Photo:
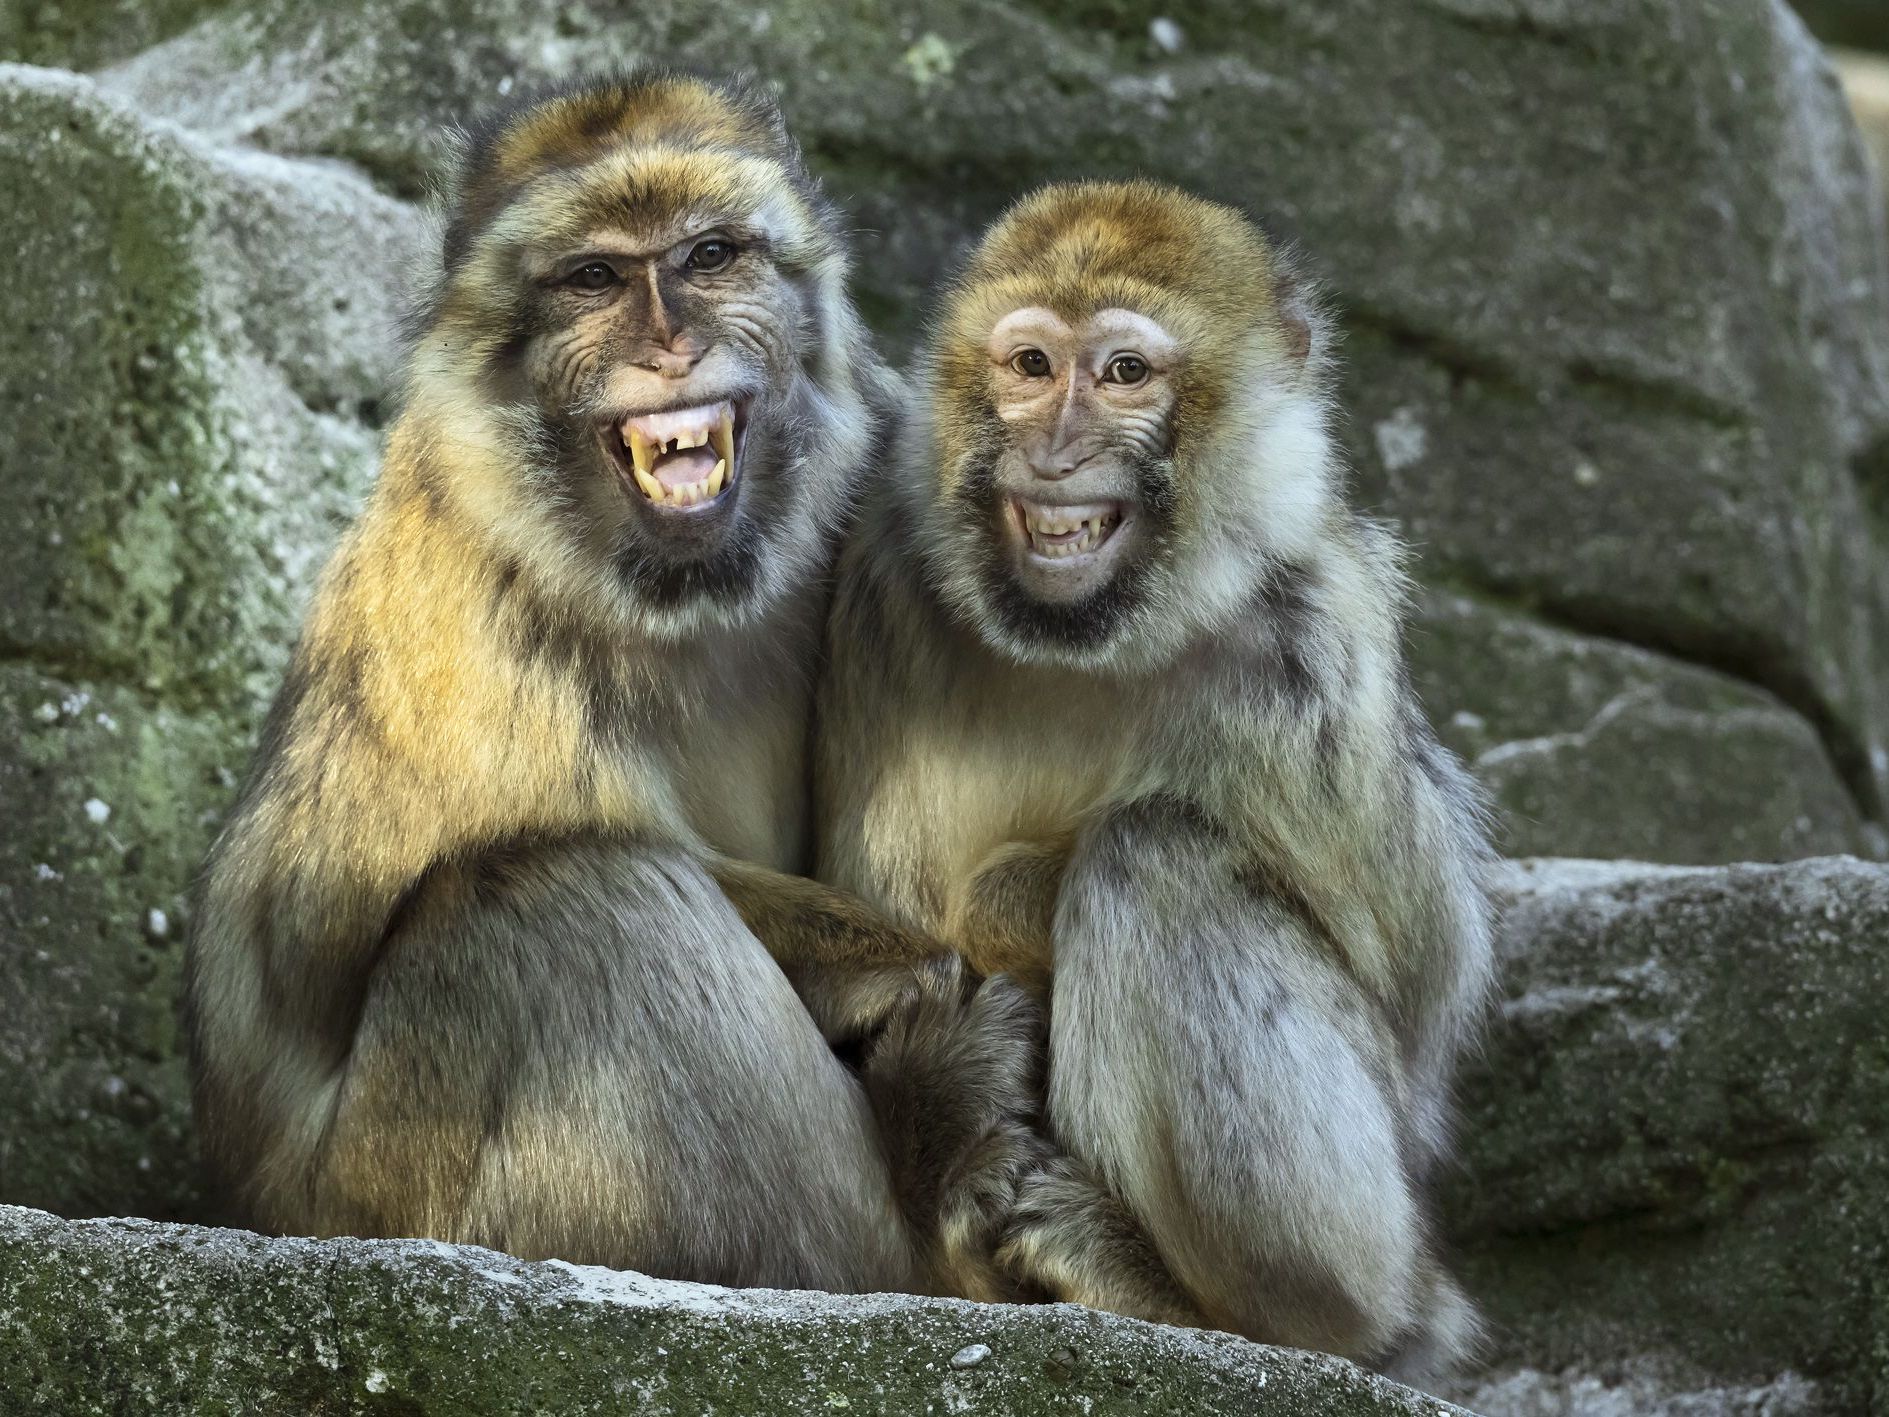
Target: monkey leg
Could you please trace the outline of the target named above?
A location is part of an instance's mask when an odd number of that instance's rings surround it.
[[[1035,1126],[1041,1089],[1043,1017],[1031,997],[1004,976],[982,981],[962,1004],[933,991],[912,997],[889,1021],[866,1055],[861,1074],[894,1175],[910,1179],[899,1190],[913,1232],[924,1238],[932,1285],[937,1291],[991,1303],[1023,1298],[1022,1290],[994,1256],[1024,1178],[1054,1158]]]
[[[1226,830],[1186,804],[1159,800],[1124,808],[1085,838],[1067,877],[1056,923],[1057,969],[1051,1035],[1050,1113],[1058,1135],[1108,1183],[1145,1227],[1168,1268],[1212,1323],[1254,1338],[1385,1363],[1431,1331],[1451,1342],[1436,1311],[1462,1296],[1439,1285],[1422,1199],[1404,1161],[1409,1130],[1401,1054],[1383,1013],[1336,955],[1302,900],[1268,882]]]
[[[864,1093],[827,1046],[777,966],[699,865],[680,850],[587,838],[507,847],[430,875],[400,914],[363,998],[354,1043],[310,1153],[313,1228],[322,1233],[422,1235],[702,1281],[852,1291],[912,1287],[919,1270]]]

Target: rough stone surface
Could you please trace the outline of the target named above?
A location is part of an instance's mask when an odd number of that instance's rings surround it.
[[[1662,1354],[1724,1384],[1763,1386],[1795,1372],[1823,1390],[1816,1412],[1868,1413],[1889,1403],[1889,1188],[1889,1029],[1889,867],[1838,857],[1781,865],[1696,869],[1575,861],[1534,861],[1507,868],[1500,1007],[1483,1060],[1464,1077],[1461,1173],[1448,1188],[1452,1228],[1466,1246],[1468,1281],[1498,1322],[1497,1365],[1591,1374],[1604,1355]]]
[[[266,1240],[248,1233],[128,1221],[74,1223],[29,1210],[0,1206],[0,1375],[17,1410],[460,1414],[635,1412],[653,1417],[792,1417],[796,1414],[1140,1414],[1421,1417],[1461,1411],[1326,1357],[1262,1347],[1225,1335],[1166,1329],[1061,1305],[1021,1309],[887,1295],[846,1298],[801,1292],[733,1291],[557,1262],[529,1264],[489,1251],[419,1242]],[[953,1364],[953,1357],[981,1343],[990,1353],[974,1365]]]
[[[72,1212],[189,1213],[196,1200],[175,1020],[175,987],[191,879],[244,763],[257,714],[279,675],[308,583],[376,466],[375,412],[395,369],[393,294],[422,237],[419,215],[332,163],[214,149],[102,97],[88,79],[0,64],[0,247],[10,254],[0,269],[0,486],[9,509],[6,555],[0,558],[0,794],[9,808],[0,846],[0,1142],[0,1196]]]
[[[1524,614],[1461,595],[1430,591],[1421,598],[1409,645],[1414,682],[1446,742],[1464,757],[1494,799],[1499,847],[1517,856],[1557,853],[1694,863],[1778,859],[1839,852],[1882,854],[1882,831],[1861,816],[1811,724],[1771,695],[1739,679],[1613,640],[1571,633]]]

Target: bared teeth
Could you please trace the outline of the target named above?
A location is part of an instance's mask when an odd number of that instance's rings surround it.
[[[725,401],[695,409],[639,416],[620,421],[617,431],[631,465],[632,482],[650,502],[665,506],[688,507],[710,501],[732,484],[735,449],[733,406]],[[670,455],[708,447],[715,455],[714,468],[691,483],[668,484],[657,474],[657,465]]]
[[[1059,559],[1082,555],[1105,542],[1119,521],[1119,509],[1107,506],[1051,507],[1020,500],[1020,507],[1031,551],[1044,559]]]
[[[650,441],[634,428],[626,425],[623,431],[626,444],[630,451],[634,467],[639,474],[648,474],[653,464],[654,458]]]
[[[724,406],[719,424],[713,434],[716,452],[721,463],[732,467],[734,459],[734,443],[732,410]]]

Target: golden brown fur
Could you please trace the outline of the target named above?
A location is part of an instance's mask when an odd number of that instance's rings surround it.
[[[929,1109],[951,1163],[1009,1127],[1032,1058],[1028,1004],[999,983],[971,992],[931,940],[785,872],[804,868],[809,679],[834,532],[894,393],[847,301],[840,229],[771,106],[741,88],[647,73],[567,91],[505,113],[467,141],[438,283],[419,321],[404,400],[370,504],[324,574],[246,791],[207,869],[188,987],[197,1110],[208,1162],[239,1213],[274,1231],[434,1236],[719,1282],[856,1289],[942,1286],[938,1176],[895,1173],[874,1119],[909,1128],[899,1099]],[[922,1016],[927,1039],[969,1062],[915,1093],[894,1050],[868,1056],[862,1088],[827,1042]],[[709,451],[665,443],[645,474],[630,430],[725,408]],[[690,507],[637,489],[725,450],[723,490]]]
[[[1335,1352],[1416,1375],[1463,1352],[1474,1314],[1437,1260],[1423,1183],[1445,1146],[1449,1072],[1484,991],[1490,960],[1479,811],[1465,776],[1425,725],[1401,666],[1399,549],[1387,531],[1348,510],[1328,425],[1329,336],[1315,302],[1289,263],[1238,213],[1149,183],[1054,186],[1024,199],[982,241],[940,315],[916,418],[844,554],[820,709],[819,876],[960,947],[974,966],[1047,983],[1051,1005],[1048,1118],[1069,1156],[1025,1178],[1005,1259],[1058,1297]]]

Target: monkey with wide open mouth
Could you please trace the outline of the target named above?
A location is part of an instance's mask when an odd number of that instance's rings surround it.
[[[643,71],[553,92],[509,108],[466,135],[435,285],[415,319],[402,408],[369,504],[325,572],[243,795],[211,856],[189,954],[187,995],[196,1109],[207,1160],[235,1215],[268,1229],[320,1235],[427,1236],[709,1282],[844,1290],[951,1289],[952,1180],[1004,1194],[1027,1148],[1034,1021],[1027,997],[999,980],[974,987],[935,941],[792,873],[808,865],[806,747],[827,572],[848,498],[899,398],[847,297],[844,234],[771,103],[750,87]],[[865,1037],[858,1077],[829,1045]]]
[[[1020,201],[985,235],[945,297],[919,371],[918,407],[844,554],[819,711],[819,874],[909,924],[942,934],[981,970],[1025,979],[1050,1001],[1047,1114],[1052,1140],[1068,1149],[1025,1180],[999,1261],[1055,1296],[1155,1319],[1220,1327],[1268,1342],[1327,1350],[1419,1379],[1465,1353],[1475,1334],[1474,1310],[1439,1262],[1424,1181],[1446,1146],[1449,1075],[1486,992],[1491,956],[1482,814],[1466,773],[1431,734],[1403,671],[1401,553],[1389,531],[1348,509],[1332,429],[1329,324],[1293,262],[1240,213],[1169,188],[1141,182],[1053,185]]]

